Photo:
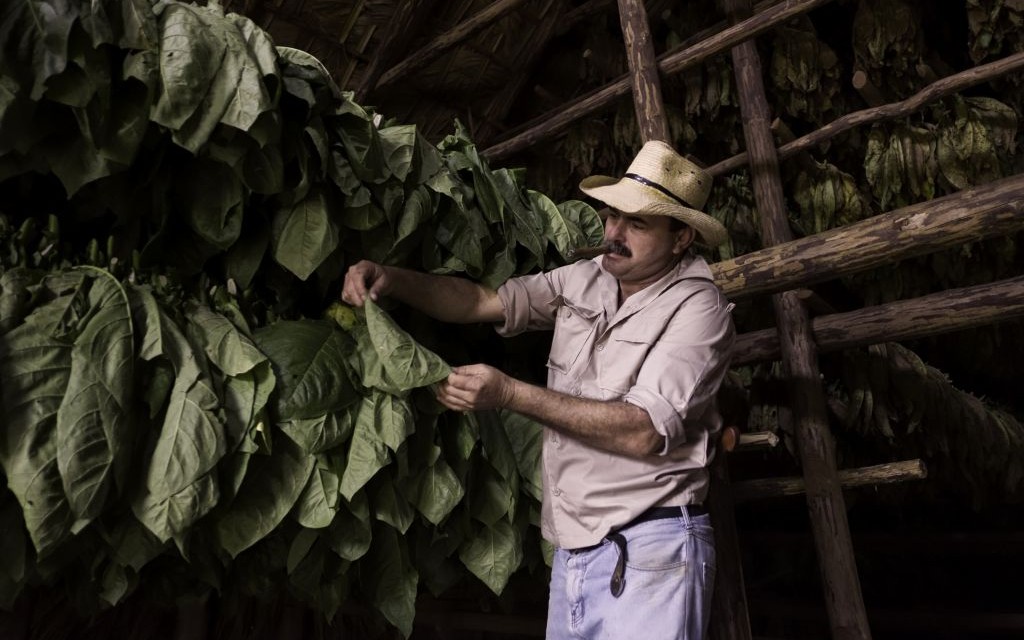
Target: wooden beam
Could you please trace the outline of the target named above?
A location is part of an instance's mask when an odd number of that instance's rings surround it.
[[[966,70],[933,83],[914,95],[902,101],[846,114],[821,128],[781,146],[778,150],[780,160],[788,159],[794,155],[831,139],[855,127],[906,116],[914,113],[928,103],[1018,70],[1024,67],[1024,51],[993,62]],[[715,176],[725,175],[749,163],[746,151],[709,167],[708,172]]]
[[[399,79],[425,67],[437,59],[446,52],[466,39],[495,22],[520,6],[525,0],[497,0],[478,13],[434,39],[383,74],[376,86],[378,88],[392,84]]]
[[[855,487],[895,483],[926,478],[927,472],[924,463],[918,459],[870,466],[857,469],[838,471],[838,478],[844,490]],[[806,489],[804,478],[798,477],[784,477],[741,481],[732,483],[733,494],[736,502],[745,502],[753,500],[804,494]]]
[[[364,103],[371,90],[376,86],[380,77],[396,58],[404,53],[409,42],[413,40],[423,24],[427,15],[434,9],[438,0],[405,0],[399,4],[390,19],[383,37],[362,76],[355,92],[357,103]]]
[[[812,321],[812,333],[820,351],[828,352],[879,343],[915,339],[1024,317],[1024,275],[992,283],[949,290],[909,300],[904,300],[844,313],[818,317]],[[778,359],[781,355],[781,345],[776,329],[768,329],[741,334],[736,338],[733,366]]]
[[[518,71],[491,100],[484,113],[488,123],[500,123],[505,119],[526,82],[529,80],[533,65],[536,60],[554,34],[561,19],[566,4],[565,0],[549,0],[537,18],[538,26],[531,30],[512,64]],[[483,141],[492,137],[486,132],[474,134],[474,139]],[[491,126],[494,132],[503,131],[495,124]]]
[[[647,142],[653,140],[671,142],[669,132],[668,122],[662,99],[661,86],[652,38],[650,32],[646,10],[641,0],[618,0],[619,16],[624,39],[630,72],[635,111],[642,141]]]
[[[731,300],[807,286],[974,241],[1009,235],[1024,228],[1024,173],[987,184],[912,205],[838,228],[756,251],[710,265],[716,282]]]
[[[771,6],[760,13],[707,38],[702,39],[695,45],[674,50],[659,57],[658,67],[660,74],[671,75],[693,66],[740,43],[831,0],[789,0]],[[510,138],[487,149],[482,153],[489,161],[494,162],[531,146],[563,131],[575,121],[599,110],[628,93],[631,87],[630,74],[625,74],[613,82],[572,102],[527,123]]]
[[[772,295],[783,355],[783,365],[796,426],[796,436],[806,487],[806,497],[833,637],[838,640],[866,640],[871,638],[851,541],[844,498],[837,479],[835,444],[829,428],[825,396],[807,310],[795,291]],[[746,144],[752,163],[752,184],[756,204],[760,214],[762,242],[767,246],[784,243],[792,239],[785,205],[777,155],[771,131],[771,118],[764,87],[762,65],[754,41],[747,39],[731,49]],[[730,21],[741,24],[740,18],[751,12],[751,0],[724,0],[722,4]]]

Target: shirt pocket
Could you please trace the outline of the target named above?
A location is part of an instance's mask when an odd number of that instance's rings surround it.
[[[610,332],[599,370],[599,387],[617,397],[624,395],[635,385],[640,371],[644,365],[653,346],[659,339],[665,327],[665,319],[643,319],[635,317]]]
[[[601,312],[560,297],[554,303],[558,305],[552,344],[547,365],[549,368],[564,374],[569,372],[577,362],[595,330]]]

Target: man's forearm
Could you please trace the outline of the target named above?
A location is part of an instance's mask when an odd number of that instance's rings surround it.
[[[604,401],[581,398],[529,384],[519,380],[514,380],[510,394],[504,405],[508,409],[532,418],[559,432],[575,438],[595,447],[616,453],[634,456],[651,455],[661,451],[665,438],[655,430],[647,412],[640,407],[621,401]]]
[[[502,320],[502,307],[495,291],[473,282],[462,278],[429,274],[393,267],[387,267],[388,276],[391,281],[391,290],[390,295],[416,308],[441,321],[454,323],[495,322]]]

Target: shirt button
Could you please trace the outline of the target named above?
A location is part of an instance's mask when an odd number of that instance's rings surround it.
[[[555,496],[560,496],[562,492],[561,491],[560,489],[556,488],[555,487],[552,491],[552,494]]]
[[[581,396],[581,390],[579,387],[575,387],[572,392],[574,396]]]
[[[603,351],[605,347],[605,343],[601,342],[603,343],[599,343],[596,348],[599,351]]]

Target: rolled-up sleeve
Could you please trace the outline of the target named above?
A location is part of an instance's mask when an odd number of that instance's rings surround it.
[[[495,327],[498,334],[507,337],[513,336],[527,331],[551,329],[554,325],[556,309],[556,302],[559,297],[560,281],[555,271],[519,277],[508,280],[498,288],[497,293],[504,310],[504,322]]]
[[[714,288],[699,289],[680,306],[652,347],[632,386],[622,399],[647,411],[655,428],[665,439],[664,454],[687,441],[687,429],[696,427],[705,429],[712,425],[705,424],[707,411],[715,407],[715,396],[729,365],[735,336],[731,315],[731,306]]]

